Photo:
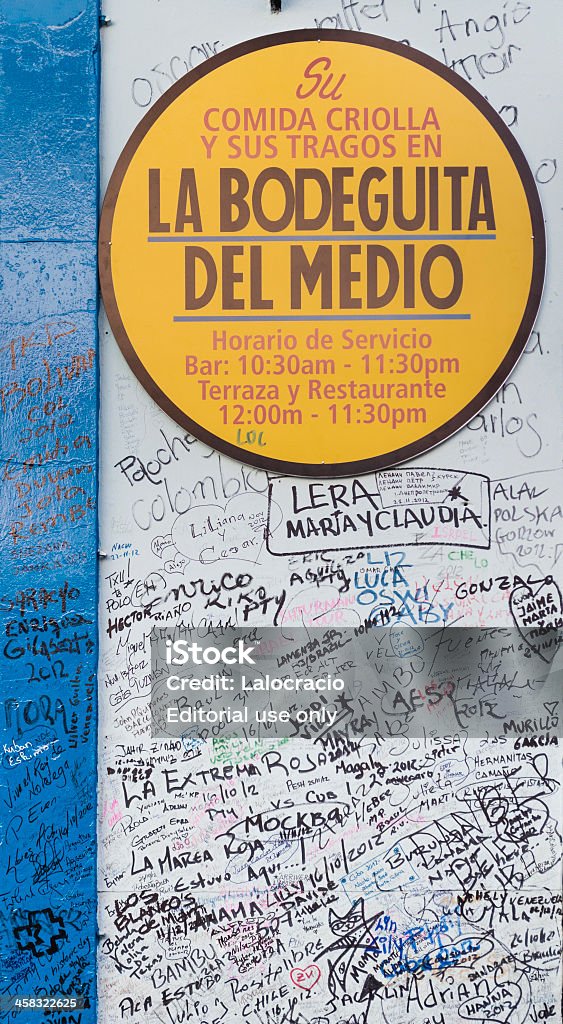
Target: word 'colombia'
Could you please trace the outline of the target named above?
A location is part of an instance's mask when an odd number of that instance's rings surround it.
[[[377,309],[387,306],[398,294],[404,308],[414,309],[419,295],[434,309],[452,309],[461,297],[464,279],[462,258],[454,245],[441,242],[419,246],[398,237],[393,249],[377,241],[378,233],[388,231],[433,233],[495,231],[495,217],[490,179],[486,166],[424,166],[383,168],[373,165],[358,175],[353,167],[336,167],[326,172],[316,168],[295,168],[291,174],[280,167],[267,167],[251,178],[239,168],[219,168],[216,200],[220,233],[230,238],[215,252],[208,246],[188,241],[190,235],[205,234],[196,169],[181,168],[175,189],[169,181],[164,189],[160,168],[148,168],[148,234],[187,234],[183,260],[185,310],[202,310],[219,294],[223,310],[274,310],[264,266],[263,245],[254,241],[249,244],[232,244],[231,236],[258,228],[267,235],[279,235],[283,231],[318,232],[324,229],[332,233],[330,242],[290,241],[285,248],[290,309],[301,310],[305,288],[309,294],[319,293],[321,309]],[[449,268],[448,288],[438,290],[432,274],[437,260]],[[371,232],[375,241],[339,242],[334,234]],[[279,284],[279,260],[271,268]]]
[[[100,228],[100,278],[110,325],[131,367],[160,407],[206,444],[262,469],[317,479],[380,470],[422,454],[466,424],[493,397],[523,351],[539,305],[544,269],[544,229],[535,180],[507,126],[477,91],[444,66],[411,47],[362,33],[308,29],[262,37],[220,53],[176,82],[148,110],[123,151],[108,186]]]

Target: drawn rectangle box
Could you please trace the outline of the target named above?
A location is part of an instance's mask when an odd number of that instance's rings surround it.
[[[331,550],[347,550],[395,546],[429,545],[489,549],[491,512],[490,479],[484,475],[440,468],[400,468],[365,475],[336,482],[297,480],[286,477],[273,477],[269,483],[267,545],[270,554],[283,555]]]

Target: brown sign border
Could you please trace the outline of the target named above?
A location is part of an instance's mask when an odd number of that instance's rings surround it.
[[[124,356],[137,378],[158,405],[175,421],[210,447],[241,462],[266,470],[303,477],[329,477],[348,476],[390,468],[429,451],[462,428],[492,399],[505,381],[523,352],[539,309],[544,281],[546,245],[544,221],[538,192],[532,172],[516,140],[501,118],[476,89],[434,58],[409,46],[373,34],[340,30],[302,29],[257,37],[232,47],[213,57],[181,78],[159,98],[133,131],[118,160],[109,182],[102,208],[99,231],[99,272],[102,297],[111,328]],[[121,318],[114,290],[111,269],[111,236],[114,212],[120,187],[134,153],[145,135],[164,110],[187,88],[219,67],[251,52],[277,45],[301,41],[315,42],[323,40],[370,46],[388,51],[419,64],[438,75],[463,94],[480,110],[504,143],[518,171],[527,198],[533,233],[533,267],[529,293],[523,316],[513,341],[505,357],[485,386],[460,412],[422,439],[376,457],[336,464],[314,464],[289,462],[246,451],[216,436],[193,420],[170,400],[146,370],[130,341]]]

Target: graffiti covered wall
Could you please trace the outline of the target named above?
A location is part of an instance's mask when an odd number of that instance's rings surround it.
[[[485,95],[522,147],[538,187],[546,221],[549,261],[541,310],[520,361],[493,400],[455,436],[404,467],[339,480],[339,501],[355,511],[354,527],[341,542],[322,522],[335,498],[331,479],[305,481],[246,464],[205,445],[163,413],[139,384],[119,350],[103,310],[100,315],[101,365],[98,820],[98,1014],[101,1021],[221,1022],[369,1023],[560,1022],[560,713],[553,633],[561,620],[558,374],[557,234],[561,153],[554,135],[558,26],[549,0],[510,3],[377,0],[373,3],[291,0],[274,16],[266,2],[107,0],[102,38],[101,173],[103,193],[121,150],[143,116],[178,78],[234,44],[267,33],[303,28],[368,32],[418,47]],[[11,994],[92,992],[93,952],[95,573],[96,394],[95,390],[96,74],[97,11],[60,3],[47,22],[34,6],[8,34],[9,65],[22,97],[14,107],[12,174],[24,143],[36,154],[33,183],[12,185],[6,263],[14,297],[3,353],[5,536],[5,793],[8,896],[3,932]],[[272,628],[299,656],[301,669],[350,676],[363,723],[342,702],[337,733],[313,723],[307,735],[247,729],[234,738],[219,726],[204,740],[189,730],[164,738],[151,735],[150,694],[159,677],[151,658],[151,635],[221,639],[235,628],[248,639],[270,636]],[[375,539],[366,526],[368,510],[384,512],[385,532]],[[531,632],[538,623],[549,633],[543,650]],[[421,504],[435,513],[429,526],[415,516]],[[285,655],[271,643],[280,673]],[[77,1009],[73,1019],[86,1021],[93,1011]]]
[[[549,590],[555,619],[561,614],[557,575],[561,513],[557,495],[555,283],[549,269],[541,312],[519,364],[496,396],[463,430],[404,469],[343,480],[348,513],[361,486],[387,511],[426,501],[478,509],[481,519],[406,526],[404,517],[376,540],[364,528],[339,539],[320,525],[331,509],[330,479],[311,484],[236,461],[197,440],[160,411],[132,375],[104,321],[102,395],[102,545],[108,556],[101,583],[100,921],[100,998],[104,1020],[300,1022],[505,1021],[559,1020],[557,966],[560,931],[560,851],[558,746],[559,701],[531,688],[531,663],[518,655],[530,606]],[[104,183],[139,119],[182,74],[245,38],[296,28],[340,28],[374,33],[424,49],[482,92],[514,133],[534,173],[546,217],[551,267],[555,262],[559,156],[541,98],[555,93],[546,52],[553,13],[548,4],[383,2],[371,3],[288,3],[273,17],[267,4],[110,4],[113,25],[104,36],[102,126]],[[224,636],[231,626],[254,638],[273,626],[302,652],[301,667],[373,675],[381,697],[379,728],[360,738],[344,726],[337,737],[316,726],[306,738],[268,729],[231,738],[218,725],[204,742],[186,728],[167,740],[150,737],[149,694],[157,676],[148,641],[153,629],[199,638]],[[457,686],[456,717],[447,727],[426,703],[419,728],[411,717],[430,699],[425,683],[447,679],[435,660],[444,635],[474,646],[474,660],[457,662],[453,644],[444,662]],[[507,714],[502,700],[519,704],[525,692],[526,717]],[[368,627],[363,655],[344,644]],[[236,324],[229,329],[238,335],[257,326]]]

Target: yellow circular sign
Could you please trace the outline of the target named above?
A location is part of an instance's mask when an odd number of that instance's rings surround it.
[[[217,56],[173,85],[142,120],[120,156],[105,197],[100,230],[100,271],[104,302],[115,336],[136,375],[164,411],[209,445],[251,464],[298,475],[337,476],[387,467],[425,452],[467,423],[498,390],[523,350],[540,302],[545,258],[543,219],[533,177],[518,145],[498,115],[474,89],[432,58],[396,42],[358,33],[306,30],[255,39]]]

